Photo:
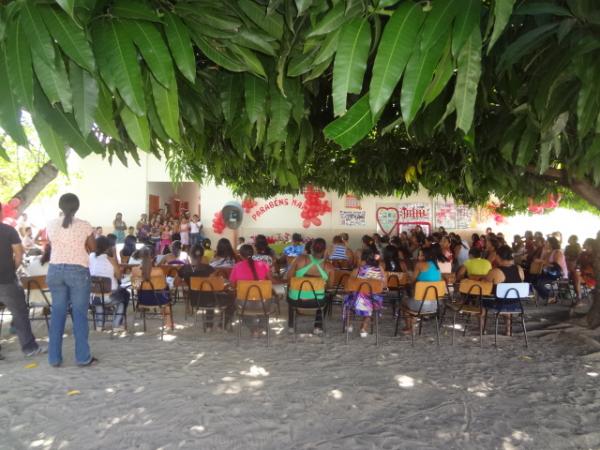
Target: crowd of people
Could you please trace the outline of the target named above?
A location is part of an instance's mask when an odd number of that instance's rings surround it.
[[[224,326],[229,327],[236,305],[235,288],[240,281],[271,280],[282,285],[296,277],[322,278],[325,286],[331,286],[336,271],[345,270],[358,279],[380,280],[384,287],[389,273],[406,273],[411,281],[441,282],[450,273],[457,282],[466,277],[496,283],[529,281],[540,297],[550,302],[555,301],[547,284],[560,279],[572,281],[578,300],[584,291],[596,287],[593,266],[599,240],[587,239],[581,247],[576,236],[571,236],[563,250],[560,232],[547,236],[529,231],[508,243],[502,233],[494,233],[490,228],[483,234],[473,234],[470,241],[442,228],[427,236],[420,226],[396,236],[374,234],[362,236],[360,248],[354,250],[346,233],[334,236],[329,245],[322,237],[306,241],[295,232],[290,243],[279,256],[270,246],[265,235],[256,235],[250,243],[239,237],[236,247],[226,238],[220,238],[213,250],[211,240],[204,238],[198,216],[185,213],[178,219],[160,212],[149,217],[143,213],[135,226],[128,227],[120,213],[115,216],[112,232],[104,235],[103,230],[75,217],[80,202],[74,194],[65,194],[59,201],[62,217],[49,222],[45,232],[48,241],[41,251],[29,249],[30,259],[23,269],[26,276],[45,275],[52,298],[48,359],[52,366],[62,365],[62,340],[67,312],[71,311],[75,341],[75,359],[78,365],[87,366],[96,363],[88,344],[88,309],[94,308],[97,325],[103,324],[102,315],[106,305],[114,306],[113,328],[122,327],[124,315],[131,298],[131,289],[138,290],[138,304],[164,308],[164,327],[174,327],[169,290],[176,281],[188,287],[191,278],[219,274],[227,279],[229,291],[218,296],[219,307],[224,310]],[[25,243],[33,239],[29,227],[16,230],[3,224],[0,231],[0,300],[12,313],[14,326],[25,354],[33,355],[46,351],[36,343],[31,330],[22,289],[15,274],[23,262]],[[379,314],[383,306],[383,295],[358,293],[346,294],[343,303],[342,319],[351,313],[361,318],[359,332],[361,338],[368,335],[374,314]],[[290,283],[287,298],[289,305],[288,328],[293,331],[294,323],[293,307],[299,302],[308,307],[324,300],[325,288],[309,292],[293,288]],[[157,277],[165,277],[161,266],[173,266],[178,276],[159,294],[139,288]],[[103,302],[91,295],[90,277],[103,277],[111,280],[111,293]],[[409,295],[400,306],[402,310],[427,312],[437,306],[435,301],[418,302]],[[190,298],[191,305],[202,306],[214,303],[215,297],[202,292],[192,292]],[[260,318],[245,321],[253,336],[259,336],[264,325]],[[315,315],[314,334],[322,334],[323,314],[319,309]],[[406,313],[404,333],[412,333],[415,319]],[[214,327],[213,311],[207,310],[205,320],[208,331]]]

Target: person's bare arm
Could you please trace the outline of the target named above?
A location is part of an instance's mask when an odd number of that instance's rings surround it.
[[[108,259],[113,267],[114,271],[115,278],[120,279],[122,275],[122,273],[121,269],[119,265],[114,257],[109,257]]]
[[[85,244],[85,247],[88,254],[94,252],[96,249],[96,240],[93,233],[87,237]]]
[[[12,245],[13,253],[13,257],[15,268],[17,268],[22,264],[24,251],[21,243],[17,243],[19,244],[14,244]]]
[[[458,281],[462,280],[465,276],[466,272],[466,269],[464,265],[458,269],[456,276],[456,280]]]
[[[304,257],[302,256],[298,256],[300,257],[295,258],[288,270],[286,276],[289,283],[294,276],[297,270],[298,261]]]

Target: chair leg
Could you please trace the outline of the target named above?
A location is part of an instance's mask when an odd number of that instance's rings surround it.
[[[499,313],[496,313],[495,322],[495,331],[494,344],[497,349],[497,341],[498,329]]]
[[[144,308],[141,312],[142,316],[143,324],[143,331],[145,332],[147,331],[146,322],[146,312]]]
[[[243,316],[238,313],[237,316],[238,316],[238,320],[237,339],[237,346],[241,345],[240,344],[242,330]]]
[[[521,320],[524,334],[525,344],[525,348],[528,348],[528,339],[526,327],[525,323],[524,314],[521,314]]]
[[[482,317],[479,317],[479,325],[480,343],[480,348],[483,348],[483,335],[484,321]]]
[[[379,316],[377,311],[374,311],[375,321],[375,329],[376,345],[378,348],[379,344]]]
[[[270,333],[269,318],[269,314],[265,315],[266,327],[267,343],[267,347],[271,346],[270,345]]]
[[[466,336],[467,329],[470,319],[471,316],[469,315],[467,315],[467,319],[466,317],[463,333],[463,336]]]
[[[411,340],[411,345],[414,346],[415,340],[415,335],[414,324],[412,323],[412,319],[416,320],[419,317],[411,316],[410,324]]]
[[[349,307],[346,312],[345,327],[345,343],[348,344],[349,342],[349,330],[351,318],[350,315],[351,315],[351,311]]]
[[[297,341],[297,312],[295,308],[293,308],[292,311],[293,327],[294,343],[298,342]]]
[[[395,326],[394,337],[397,337],[398,333],[399,322],[401,318],[401,310],[399,309],[398,313],[395,319]]]
[[[454,345],[454,337],[455,333],[456,321],[457,312],[455,311],[453,315],[453,322],[451,340],[451,345]]]
[[[437,346],[441,345],[440,344],[440,332],[439,327],[440,329],[439,323],[439,319],[440,321],[439,315],[436,314],[435,318],[436,332],[436,336]]]

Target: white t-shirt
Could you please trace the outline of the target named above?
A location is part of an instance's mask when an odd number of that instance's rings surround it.
[[[119,285],[114,274],[114,268],[108,258],[107,254],[102,254],[98,256],[94,253],[89,254],[89,268],[91,276],[105,277],[111,279],[111,290],[114,291],[119,287]]]
[[[199,233],[200,222],[196,223],[192,221],[188,224],[190,225],[190,233],[195,234]]]

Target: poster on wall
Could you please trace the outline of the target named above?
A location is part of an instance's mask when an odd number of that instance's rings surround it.
[[[463,205],[457,205],[451,200],[445,200],[439,199],[434,202],[435,208],[435,224],[436,228],[441,227],[448,229],[458,230],[472,228],[476,219],[476,209]]]
[[[418,226],[420,226],[422,230],[425,235],[430,235],[432,231],[432,227],[430,222],[424,222],[417,221],[413,222],[402,222],[398,224],[399,233],[405,232],[409,233],[413,230]]]
[[[345,197],[345,208],[348,209],[356,209],[360,210],[361,208],[361,203],[359,199],[355,196],[351,194],[347,194]]]
[[[459,229],[463,229],[472,228],[476,227],[477,217],[477,213],[476,209],[469,207],[465,205],[457,205],[456,209],[457,213],[456,228]]]
[[[366,227],[366,211],[340,211],[340,225],[346,227]]]
[[[400,222],[414,221],[431,222],[432,217],[431,212],[431,204],[422,202],[418,203],[401,203],[398,205],[399,217]]]

